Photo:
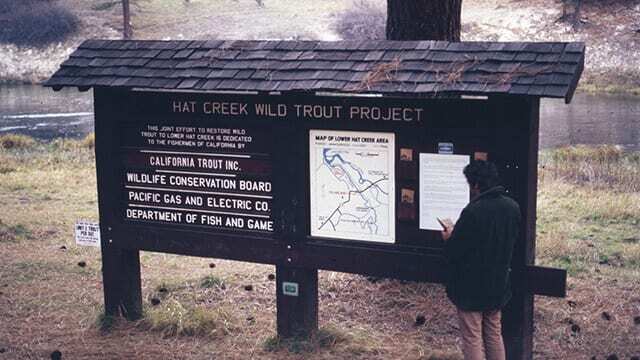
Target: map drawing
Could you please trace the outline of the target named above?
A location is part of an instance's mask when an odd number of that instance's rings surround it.
[[[393,243],[395,239],[395,201],[394,166],[395,154],[394,133],[310,130],[310,195],[311,235],[316,236],[343,239]]]

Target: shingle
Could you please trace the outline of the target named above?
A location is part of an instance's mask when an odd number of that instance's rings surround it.
[[[560,85],[549,85],[544,88],[544,95],[549,96],[561,98],[565,97],[569,91],[569,87],[567,84],[566,86]]]
[[[173,57],[176,53],[175,51],[169,50],[162,50],[156,57],[156,59],[169,59]]]
[[[584,53],[585,51],[585,44],[581,42],[573,42],[575,43],[570,43],[566,44],[565,48],[565,52],[570,53]]]
[[[295,81],[290,87],[291,90],[308,90],[313,89],[317,81],[315,80],[305,80],[303,81]]]
[[[536,58],[536,62],[550,62],[554,63],[557,62],[560,58],[560,54],[539,54]]]
[[[495,52],[491,54],[490,54],[487,59],[489,60],[500,61],[504,62],[511,61],[515,58],[516,54],[517,53],[511,52]]]
[[[236,73],[233,77],[233,78],[238,79],[249,79],[254,72],[255,72],[255,70],[249,69],[245,70],[241,70]]]
[[[217,88],[217,86],[221,81],[222,80],[215,79],[213,80],[209,80],[205,82],[205,84],[200,88],[207,90],[212,90]]]
[[[279,60],[284,60],[282,61],[291,60],[296,60],[304,53],[301,51],[273,51],[269,54],[275,54],[279,53],[281,54],[279,58]]]
[[[510,90],[509,91],[510,94],[523,95],[529,94],[528,93],[530,86],[528,85],[519,85],[515,84],[517,85],[512,85]]]
[[[334,70],[350,70],[353,66],[355,63],[352,61],[339,61],[334,64],[332,68]]]
[[[516,71],[520,67],[520,63],[515,63],[509,62],[511,63],[503,63],[498,67],[498,71],[500,72],[504,72],[509,73]]]
[[[196,85],[199,80],[200,79],[188,79],[184,80],[179,84],[177,88],[180,89],[187,89],[192,88]]]
[[[160,52],[162,50],[145,50],[147,51],[143,51],[140,55],[140,57],[145,58],[153,58],[157,56]]]
[[[416,50],[427,50],[432,48],[434,41],[419,41],[416,46]]]
[[[515,78],[514,76],[515,83],[519,84],[528,85],[533,84],[535,81],[535,77],[531,76],[516,76]]]
[[[249,50],[259,50],[261,47],[261,43],[263,42],[256,40],[237,40],[232,43],[231,47],[234,49]]]
[[[236,50],[226,49],[215,49],[208,51],[205,55],[205,57],[208,57],[218,59],[222,59],[229,60],[233,59],[240,54],[240,51]]]
[[[127,81],[129,81],[130,78],[128,77],[118,77],[116,80],[115,79],[111,85],[112,86],[124,86]]]
[[[178,63],[178,61],[174,60],[152,60],[147,63],[147,67],[156,68],[168,68],[170,69],[175,67]]]
[[[517,53],[514,59],[515,61],[522,62],[532,62],[536,60],[537,54],[535,53],[528,52],[525,52],[521,53]]]
[[[372,51],[368,53],[363,60],[366,61],[377,61],[381,59],[384,55],[384,51]]]
[[[528,43],[525,47],[525,51],[529,52],[542,53],[549,53],[551,52],[553,47],[552,44],[546,43]]]
[[[538,96],[542,96],[544,93],[545,86],[541,85],[531,85],[528,92],[529,95]]]
[[[399,55],[397,55],[391,58],[391,60],[395,59],[396,58],[403,61],[408,60],[422,60],[426,59],[430,52],[427,50],[422,50],[420,51],[406,51],[394,53]],[[386,59],[386,54],[385,57]]]
[[[147,59],[141,58],[143,59],[131,59],[131,61],[129,64],[129,65],[134,66],[145,66],[150,60],[151,59]]]
[[[347,82],[345,81],[325,80],[321,80],[317,82],[313,85],[314,90],[315,89],[333,89],[338,90],[342,89]]]
[[[87,66],[92,67],[99,67],[104,66],[107,61],[106,59],[98,58],[94,58],[94,59],[90,61],[87,65]]]
[[[85,40],[79,47],[80,49],[84,48],[91,49],[101,49],[105,47],[105,45],[108,41],[108,40],[88,39],[90,40]]]
[[[317,41],[298,41],[295,46],[295,50],[312,50],[316,47],[317,43]]]
[[[177,52],[173,57],[173,59],[185,59],[189,57],[195,50],[193,49],[185,49]]]
[[[364,51],[354,51],[349,55],[348,60],[355,61],[361,61],[365,59],[367,57],[368,53]]]
[[[570,63],[579,63],[584,55],[580,53],[565,53],[561,55],[560,60],[561,62]]]
[[[189,49],[197,49],[201,47],[205,44],[206,41],[202,40],[196,40],[194,41],[190,41],[187,47]]]
[[[560,63],[553,66],[553,72],[557,73],[566,74],[574,74],[576,71],[576,65],[572,64],[567,64]]]
[[[253,90],[257,87],[260,82],[261,81],[248,79],[241,82],[237,85],[235,89],[238,90]]]
[[[421,93],[428,93],[433,92],[435,88],[435,84],[431,83],[426,83],[428,84],[418,84],[415,90],[416,92]]]
[[[189,57],[190,60],[198,60],[204,57],[205,57],[209,50],[197,50],[193,52]]]
[[[88,66],[88,64],[93,60],[89,59],[81,58],[76,58],[72,57],[63,62],[61,66],[74,66],[83,67]]]
[[[258,91],[272,91],[276,90],[280,82],[276,81],[262,81],[257,84],[256,89]]]
[[[287,61],[285,62],[279,62],[277,66],[277,69],[282,70],[293,70],[299,68],[301,62],[297,61]]]
[[[519,42],[509,42],[504,44],[504,48],[503,49],[504,51],[517,52],[523,51],[526,45],[525,43]]]
[[[216,49],[225,41],[221,40],[208,40],[204,42],[204,43],[201,47],[201,48],[208,49]]]
[[[239,71],[240,70],[230,69],[225,69],[221,70],[215,70],[211,71],[207,77],[208,78],[231,78],[235,76]]]
[[[124,85],[126,86],[135,87],[144,87],[152,83],[153,79],[144,78],[138,77],[133,77],[126,81]]]

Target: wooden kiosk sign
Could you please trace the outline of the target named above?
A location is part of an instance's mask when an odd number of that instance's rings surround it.
[[[97,173],[106,313],[136,318],[142,315],[139,250],[229,259],[276,265],[277,279],[277,326],[279,335],[312,334],[317,328],[317,269],[321,269],[417,281],[442,282],[445,276],[443,245],[434,217],[457,217],[470,195],[460,171],[472,158],[488,158],[498,165],[504,185],[521,206],[523,218],[521,235],[515,246],[512,268],[513,298],[504,311],[503,330],[509,359],[528,359],[532,357],[533,295],[565,296],[566,272],[534,266],[539,105],[540,96],[571,99],[584,65],[584,45],[579,43],[474,43],[367,41],[352,42],[276,41],[116,41],[88,40],[80,46],[45,85],[58,89],[63,87],[94,88]]]

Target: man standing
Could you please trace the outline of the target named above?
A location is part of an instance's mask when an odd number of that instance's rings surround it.
[[[506,195],[504,187],[500,186],[496,167],[492,162],[477,160],[467,165],[463,171],[471,190],[472,200],[463,210],[455,226],[450,219],[442,221],[443,228],[442,235],[445,242],[445,252],[449,265],[447,285],[447,295],[457,308],[462,339],[463,352],[465,360],[483,360],[498,360],[505,359],[504,345],[501,333],[501,310],[511,297],[510,282],[510,266],[514,244],[518,236],[521,216],[518,204]]]

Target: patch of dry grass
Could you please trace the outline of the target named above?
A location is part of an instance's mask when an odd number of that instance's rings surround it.
[[[579,145],[544,151],[540,157],[540,163],[541,169],[540,176],[542,180],[549,178],[572,183],[577,185],[606,190],[611,190],[625,192],[640,192],[640,152],[625,152],[622,148],[611,145],[589,146]]]
[[[585,276],[599,274],[626,279],[638,278],[640,274],[640,153],[623,153],[619,148],[606,146],[594,147],[581,146],[554,150],[542,154],[538,200],[537,255],[539,263],[566,268],[572,276]]]
[[[27,149],[35,147],[37,143],[37,141],[31,137],[25,135],[17,134],[5,134],[0,136],[0,148],[5,149]]]
[[[219,306],[207,308],[201,306],[189,307],[174,299],[168,299],[155,307],[147,309],[145,317],[140,323],[141,328],[160,332],[164,337],[179,336],[204,336],[214,338],[229,335],[239,328],[238,320],[234,313],[230,308]]]

